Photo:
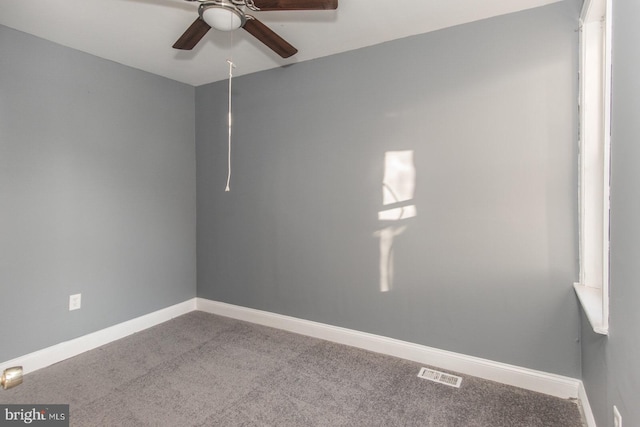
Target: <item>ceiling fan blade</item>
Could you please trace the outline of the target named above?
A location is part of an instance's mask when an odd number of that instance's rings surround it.
[[[243,28],[256,38],[282,57],[286,59],[299,51],[282,38],[260,21],[249,15],[247,15],[247,20]]]
[[[185,50],[189,50],[193,49],[209,30],[211,28],[205,21],[198,17],[183,34],[174,44],[172,47],[176,49]]]
[[[335,10],[338,6],[338,0],[253,0],[254,5],[261,11],[292,10]]]

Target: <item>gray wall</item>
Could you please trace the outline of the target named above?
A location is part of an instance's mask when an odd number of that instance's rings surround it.
[[[640,358],[640,311],[638,307],[640,300],[640,266],[638,262],[640,258],[640,200],[638,196],[640,179],[640,124],[637,117],[640,106],[640,58],[638,54],[640,3],[636,0],[616,0],[613,5],[613,73],[611,199],[611,243],[610,336],[606,337],[594,334],[590,328],[587,321],[583,319],[583,379],[591,405],[599,427],[613,427],[612,406],[616,405],[621,413],[624,426],[640,426],[640,408],[637,403],[640,393],[640,370],[637,365]]]
[[[193,298],[196,289],[195,248],[195,146],[194,88],[97,58],[0,26],[0,304],[0,362]],[[82,292],[82,309],[68,312],[68,297]]]
[[[579,378],[580,374],[580,316],[572,287],[577,271],[576,178],[577,20],[580,2],[565,2],[234,79],[234,110],[232,191],[225,194],[227,81],[196,88],[196,137],[198,197],[198,296],[359,330],[498,361]],[[380,252],[377,232],[386,226],[377,216],[382,207],[383,160],[386,151],[413,150],[417,177],[413,203],[417,208],[417,217],[401,221],[406,230],[394,239],[394,283],[391,292],[380,292]]]

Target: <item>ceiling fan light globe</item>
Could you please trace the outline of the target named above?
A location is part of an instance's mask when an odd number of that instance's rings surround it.
[[[231,31],[239,28],[243,26],[245,21],[245,17],[240,11],[233,7],[223,7],[216,6],[210,7],[203,8],[201,15],[202,19],[210,26],[215,29],[222,31]]]

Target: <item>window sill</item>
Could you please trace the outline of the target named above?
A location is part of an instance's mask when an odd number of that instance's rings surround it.
[[[579,300],[586,315],[595,333],[604,335],[608,335],[608,321],[605,321],[603,314],[603,306],[602,289],[591,287],[577,283],[574,283],[574,288]]]

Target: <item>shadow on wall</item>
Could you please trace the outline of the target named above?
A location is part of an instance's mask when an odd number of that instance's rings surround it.
[[[394,240],[408,229],[407,219],[415,217],[417,213],[416,206],[412,203],[414,196],[416,177],[416,172],[413,159],[414,150],[405,150],[403,151],[386,151],[384,159],[384,176],[382,184],[383,206],[386,207],[378,212],[378,218],[381,228],[375,232],[374,236],[380,238],[379,247],[380,257],[379,261],[380,285],[380,292],[387,292],[393,289],[394,266],[393,253]]]

